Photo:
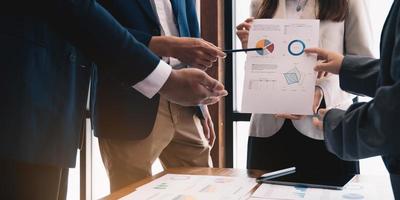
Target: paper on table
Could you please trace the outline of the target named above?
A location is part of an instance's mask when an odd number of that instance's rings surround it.
[[[185,192],[179,192],[157,191],[139,190],[124,197],[119,200],[206,200],[242,200],[242,198],[238,196],[233,195],[209,194],[193,194]]]
[[[248,48],[254,48],[263,47],[261,51],[248,52],[245,67],[245,76],[243,93],[242,112],[275,114],[282,113],[308,115],[313,115],[312,107],[316,78],[316,74],[313,69],[317,61],[316,55],[308,55],[304,53],[304,49],[310,47],[317,47],[319,43],[319,20],[310,20],[258,19],[254,21],[249,37]]]
[[[209,199],[209,200],[214,199],[239,199],[249,193],[249,191],[257,185],[257,184],[254,178],[231,177],[219,176],[188,175],[175,174],[167,174],[147,184],[137,188],[138,192],[130,194],[129,199],[157,199],[158,196],[170,195],[172,199],[187,199],[186,196],[194,197],[192,199]]]
[[[309,188],[288,186],[267,184],[262,184],[252,196],[253,198],[266,199],[275,199],[296,200],[300,200],[304,199],[309,200],[345,200],[349,199],[366,200],[374,200],[379,199],[376,187],[370,184],[350,183],[342,190],[334,190],[313,188]]]

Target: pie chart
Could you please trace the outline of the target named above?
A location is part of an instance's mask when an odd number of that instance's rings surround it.
[[[270,54],[274,52],[275,47],[274,42],[273,44],[270,40],[264,39],[260,40],[256,43],[256,48],[263,48],[263,50],[257,50],[256,52],[260,55],[262,56]]]

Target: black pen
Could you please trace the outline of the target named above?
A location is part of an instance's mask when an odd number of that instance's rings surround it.
[[[255,51],[259,51],[264,49],[262,48],[248,48],[246,49],[235,49],[227,50],[223,50],[224,53],[231,53],[240,52]]]

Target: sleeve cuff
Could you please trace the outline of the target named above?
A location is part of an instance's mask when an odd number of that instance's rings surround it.
[[[160,62],[153,72],[149,75],[142,81],[138,83],[133,86],[132,87],[144,95],[149,98],[151,98],[158,93],[169,77],[171,73],[172,69],[171,66],[164,62],[164,61],[160,60]]]

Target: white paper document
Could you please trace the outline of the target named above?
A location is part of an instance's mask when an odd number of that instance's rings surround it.
[[[267,19],[256,19],[253,24],[249,35],[248,48],[264,48],[262,50],[247,52],[247,57],[245,65],[245,74],[242,107],[242,112],[255,113],[276,114],[280,113],[309,115],[313,115],[312,106],[313,102],[316,78],[316,74],[313,69],[317,62],[316,56],[304,53],[304,48],[314,47],[318,47],[319,43],[319,20]]]
[[[333,190],[327,189],[309,188],[288,186],[268,184],[262,184],[252,196],[252,198],[265,199],[271,200],[275,199],[296,200],[348,200],[352,199],[363,200],[375,200],[379,199],[379,197],[375,186],[366,184],[354,183],[350,183],[342,190]]]
[[[257,184],[254,178],[250,178],[215,176],[191,175],[167,174],[147,184],[137,188],[137,191],[121,199],[124,200],[189,200],[198,200],[202,199],[213,200],[238,200],[250,192]]]

